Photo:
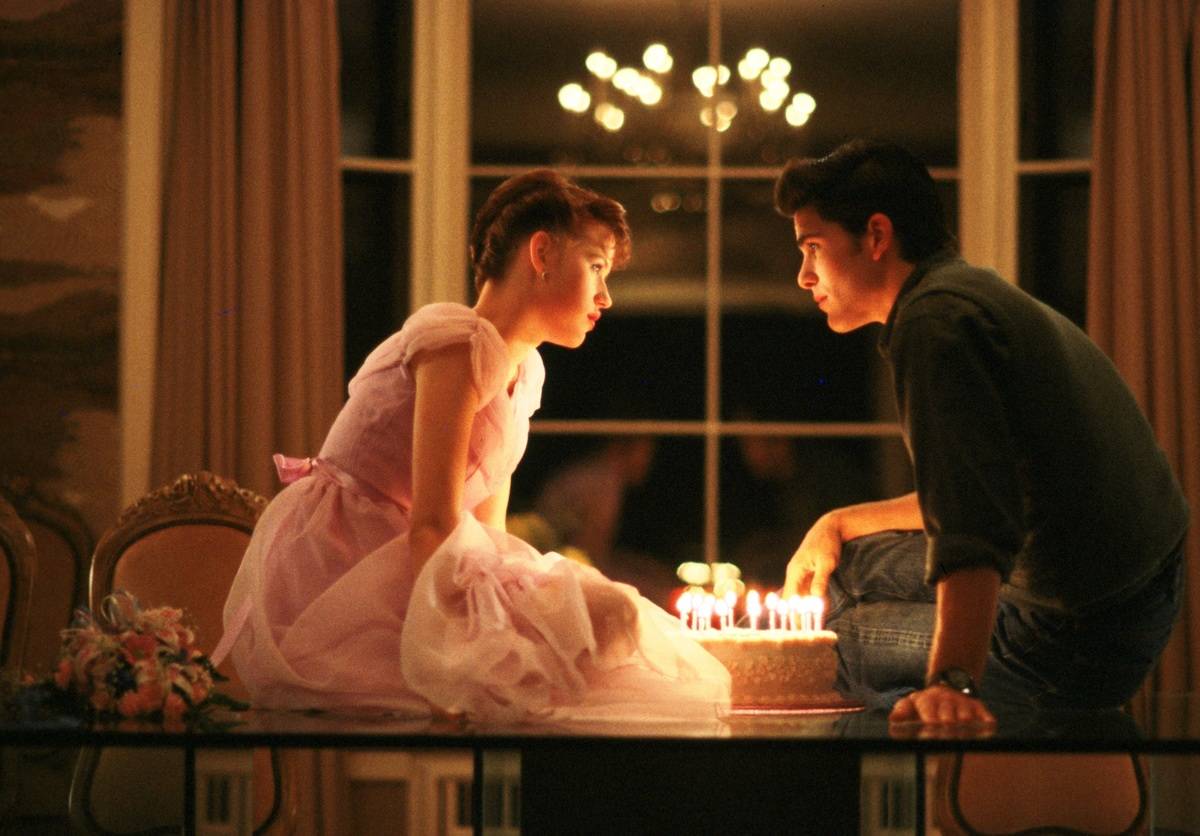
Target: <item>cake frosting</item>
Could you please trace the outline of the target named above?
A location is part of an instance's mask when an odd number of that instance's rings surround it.
[[[786,709],[815,707],[840,704],[844,700],[834,689],[837,667],[836,634],[828,630],[804,631],[758,630],[735,628],[697,634],[693,637],[727,668],[731,676],[731,701],[734,708]]]

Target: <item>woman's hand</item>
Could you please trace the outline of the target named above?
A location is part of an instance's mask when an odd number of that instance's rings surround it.
[[[817,521],[805,536],[801,544],[788,563],[782,594],[785,598],[795,594],[803,595],[824,596],[829,576],[837,566],[843,543],[837,519],[832,513],[827,513]]]

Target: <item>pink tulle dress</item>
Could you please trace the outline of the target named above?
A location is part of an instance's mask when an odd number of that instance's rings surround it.
[[[285,487],[262,514],[225,605],[223,642],[256,705],[281,708],[377,708],[420,717],[435,707],[485,721],[711,719],[728,707],[729,679],[724,667],[680,630],[679,621],[622,584],[554,553],[542,554],[517,538],[479,523],[469,512],[505,482],[525,451],[531,414],[538,408],[545,369],[536,350],[523,361],[511,395],[505,388],[508,365],[505,345],[492,324],[464,305],[445,303],[425,306],[371,353],[348,387],[350,396],[314,460],[276,459]],[[409,365],[417,353],[463,343],[469,345],[472,374],[481,405],[472,425],[464,498],[458,526],[416,575],[408,551],[414,388]]]

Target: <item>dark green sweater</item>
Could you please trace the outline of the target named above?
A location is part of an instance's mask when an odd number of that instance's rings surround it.
[[[1137,402],[1106,355],[1072,322],[991,271],[975,268],[954,255],[940,255],[918,265],[899,293],[880,339],[880,352],[891,362],[897,403],[929,543],[926,578],[932,583],[955,569],[984,565],[997,568],[1005,582],[1002,595],[1011,600],[1079,613],[1119,598],[1150,577],[1179,543],[1187,527],[1188,510],[1182,491]]]

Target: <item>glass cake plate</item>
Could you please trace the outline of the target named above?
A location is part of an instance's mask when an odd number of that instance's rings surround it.
[[[742,705],[737,704],[731,705],[727,716],[738,717],[793,716],[817,714],[838,714],[862,711],[866,707],[863,703],[846,699],[819,701],[783,706],[763,706],[746,704]]]

